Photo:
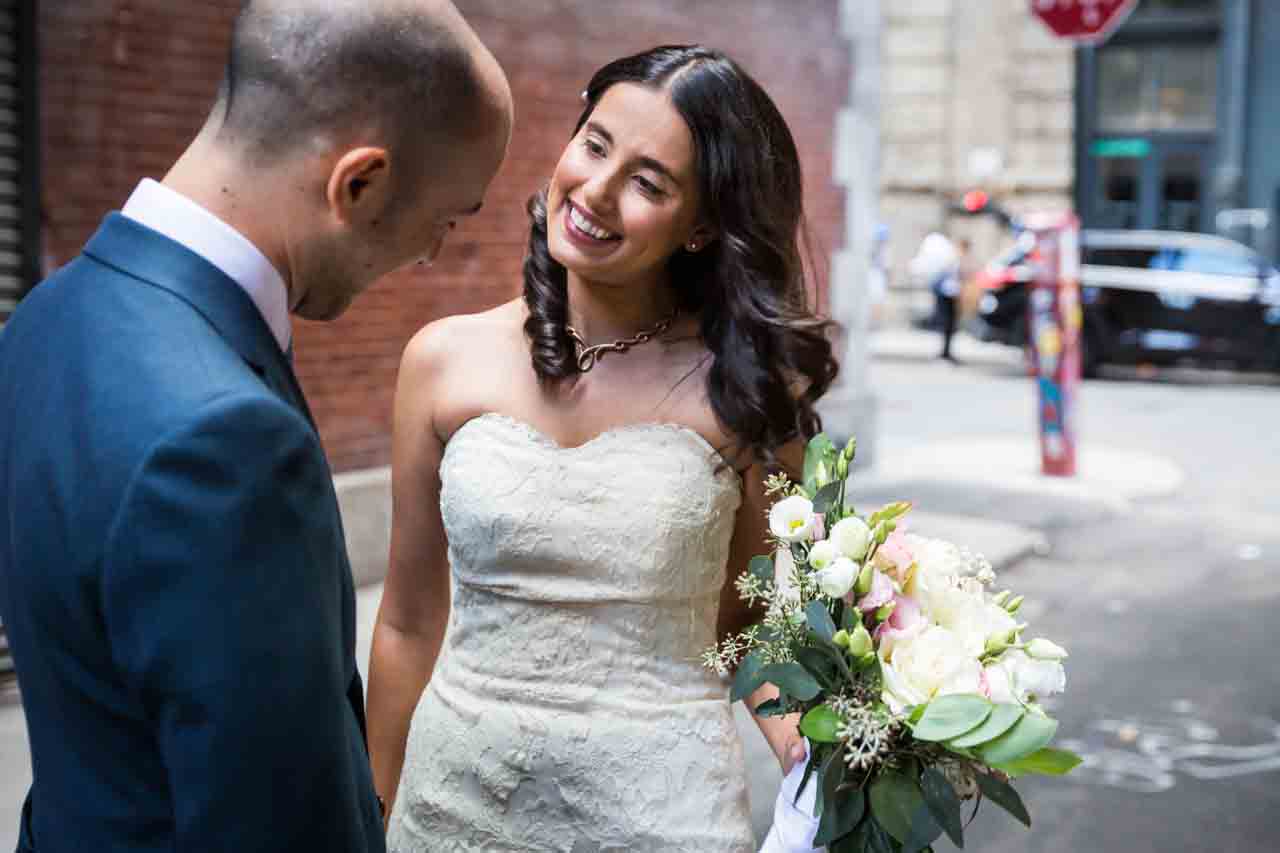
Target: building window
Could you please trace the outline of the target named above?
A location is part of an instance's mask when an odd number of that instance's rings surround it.
[[[1104,48],[1098,52],[1098,127],[1102,133],[1140,133],[1158,131],[1212,131],[1216,125],[1218,45],[1212,44],[1118,45]]]

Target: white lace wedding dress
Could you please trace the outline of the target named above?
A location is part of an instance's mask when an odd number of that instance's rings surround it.
[[[716,614],[740,492],[738,479],[700,435],[683,427],[654,424],[628,426],[602,434],[581,447],[565,448],[518,420],[488,413],[465,423],[448,442],[441,468],[443,519],[448,533],[454,585],[451,625],[440,662],[414,713],[387,843],[393,853],[428,851],[693,851],[723,853],[754,851],[746,798],[744,758],[727,697],[728,683],[702,667],[699,654],[714,642]]]

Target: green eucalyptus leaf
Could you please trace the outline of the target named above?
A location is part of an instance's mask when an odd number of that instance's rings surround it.
[[[846,837],[862,821],[867,810],[866,795],[865,790],[859,789],[847,793],[841,803],[835,829],[835,838]]]
[[[948,741],[949,746],[961,748],[971,748],[986,743],[1003,734],[1013,727],[1025,712],[1020,705],[1009,703],[1002,703],[995,706],[987,720],[976,728],[958,737],[953,738]]]
[[[940,697],[929,702],[918,722],[914,726],[912,734],[917,740],[932,741],[944,741],[960,736],[978,727],[991,715],[993,704],[981,696],[965,694],[957,694]]]
[[[853,832],[836,844],[832,853],[897,853],[897,848],[893,840],[872,814],[860,823]]]
[[[1011,729],[997,738],[977,748],[978,755],[986,764],[999,765],[1010,763],[1036,752],[1047,745],[1052,739],[1058,727],[1057,721],[1035,712],[1029,712],[1024,714]]]
[[[764,680],[775,685],[783,692],[802,701],[808,701],[816,697],[821,690],[820,685],[801,664],[794,662],[768,665],[760,672]]]
[[[773,557],[765,555],[758,555],[751,558],[749,562],[748,569],[749,573],[764,583],[772,585],[775,580],[775,566]]]
[[[833,689],[838,682],[837,671],[837,663],[825,650],[814,647],[802,647],[795,651],[796,658],[824,689]]]
[[[767,681],[763,674],[764,665],[758,653],[752,652],[744,657],[740,663],[734,676],[731,689],[731,701],[740,701],[745,699]]]
[[[832,836],[838,822],[840,806],[836,791],[843,778],[845,769],[841,749],[835,747],[830,753],[822,765],[820,773],[818,799],[821,803],[820,813],[815,810],[815,815],[819,820],[818,837]],[[819,843],[815,839],[815,846]]]
[[[1008,784],[991,774],[977,773],[976,779],[982,794],[1003,809],[1028,828],[1031,826],[1031,819],[1020,797],[1014,789]]]
[[[815,495],[813,500],[814,510],[817,513],[827,513],[832,507],[836,506],[840,496],[841,484],[839,481],[834,481],[820,487]]]
[[[811,438],[806,447],[803,470],[803,480],[805,485],[811,492],[816,492],[818,484],[817,479],[819,464],[825,462],[828,470],[832,470],[834,466],[834,457],[838,452],[828,437],[822,432]]]
[[[836,627],[828,611],[827,606],[823,601],[816,600],[809,602],[805,609],[805,614],[809,627],[820,637],[827,642],[831,641],[836,631]]]
[[[801,732],[812,741],[827,743],[834,743],[837,739],[836,734],[842,723],[841,717],[826,704],[815,707],[808,711],[801,720],[799,727]]]
[[[923,804],[923,796],[917,781],[894,769],[882,773],[870,786],[870,800],[872,813],[877,821],[892,837],[900,842],[906,840],[910,831],[911,820],[917,808]]]
[[[938,823],[927,805],[922,803],[916,810],[912,817],[910,831],[901,848],[901,853],[919,853],[928,849],[943,833],[943,829]]]
[[[998,768],[1012,776],[1024,775],[1030,773],[1046,775],[1063,775],[1069,772],[1082,762],[1081,757],[1067,750],[1045,747],[1031,754],[1011,762],[998,765]]]
[[[927,808],[940,831],[944,831],[955,845],[960,848],[964,847],[961,807],[961,802],[953,787],[944,774],[931,766],[925,770],[921,777],[921,788]],[[929,838],[925,847],[938,837],[936,834]]]

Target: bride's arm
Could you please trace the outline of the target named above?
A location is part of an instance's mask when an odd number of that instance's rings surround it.
[[[446,540],[441,519],[439,466],[444,448],[433,424],[434,403],[441,391],[443,361],[447,352],[437,326],[429,326],[412,338],[403,355],[397,382],[393,420],[392,481],[393,511],[389,568],[373,634],[367,702],[368,740],[374,783],[390,816],[401,774],[411,717],[437,660],[449,618],[449,584]]]
[[[722,591],[718,630],[720,640],[742,630],[760,619],[764,613],[750,607],[739,597],[733,581],[745,570],[752,556],[769,553],[767,514],[769,501],[764,492],[765,469],[757,464],[746,471],[743,480],[743,500],[736,519],[725,586]],[[781,764],[784,774],[805,755],[803,739],[798,730],[799,714],[780,717],[761,717],[751,714]],[[800,471],[803,466],[804,444],[796,440],[777,453],[779,462],[789,470]],[[767,683],[747,698],[748,707],[753,709],[765,700],[776,697],[778,690]]]

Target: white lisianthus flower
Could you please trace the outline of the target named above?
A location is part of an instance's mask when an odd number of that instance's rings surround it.
[[[808,563],[814,570],[821,571],[825,569],[841,556],[835,544],[828,540],[824,540],[815,544],[809,552]]]
[[[1041,660],[1051,660],[1058,661],[1068,658],[1068,653],[1064,648],[1045,638],[1035,638],[1028,645],[1026,651],[1033,658]]]
[[[828,566],[816,573],[815,577],[822,592],[833,598],[837,598],[845,596],[853,586],[857,578],[859,571],[858,565],[846,557],[840,557],[831,562]]]
[[[994,634],[1004,634],[1017,627],[1017,621],[1007,611],[978,594],[974,594],[956,586],[946,586],[930,591],[925,600],[927,610],[934,621],[954,634],[967,652],[975,658],[980,657],[985,649],[987,638]]]
[[[804,541],[811,537],[814,527],[814,512],[812,502],[803,496],[796,495],[784,499],[774,504],[769,513],[769,523],[770,531],[778,540],[788,543]]]
[[[861,561],[866,555],[870,542],[870,530],[866,523],[856,516],[851,516],[838,522],[832,527],[828,540],[834,543],[842,555],[854,561]]]
[[[1022,703],[1039,700],[1061,692],[1065,689],[1065,670],[1058,660],[1039,660],[1031,657],[1020,650],[1010,650],[985,668],[984,674],[991,700],[995,702]]]
[[[881,661],[884,683],[883,698],[894,713],[900,713],[905,707],[920,704],[943,695],[980,693],[982,670],[977,658],[967,653],[954,632],[939,626],[934,626],[894,644],[891,661]]]

